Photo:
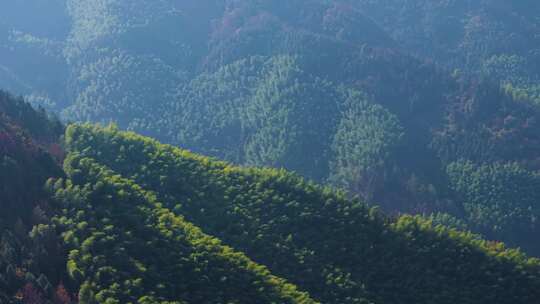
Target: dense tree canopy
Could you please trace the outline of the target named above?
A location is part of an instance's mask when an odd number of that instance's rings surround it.
[[[298,0],[284,1],[266,0],[187,0],[183,1],[53,0],[46,5],[40,0],[4,3],[0,15],[0,86],[24,95],[30,103],[58,112],[65,121],[116,123],[120,126],[196,152],[244,165],[282,167],[319,182],[330,183],[381,206],[390,213],[445,214],[464,222],[480,220],[467,205],[473,203],[453,186],[447,168],[454,162],[469,161],[479,166],[493,166],[498,163],[518,163],[534,175],[540,170],[537,154],[540,144],[538,131],[540,90],[540,45],[537,1],[473,0],[446,1]],[[471,228],[492,238],[514,244],[512,237],[493,225],[470,223]],[[525,229],[517,245],[538,256],[540,251],[527,245],[537,239]],[[519,226],[520,216],[512,213],[514,223]],[[478,208],[489,203],[474,200]],[[531,209],[537,209],[540,203],[531,201]]]
[[[529,260],[517,250],[504,249],[499,241],[540,257],[538,239],[540,152],[540,3],[535,0],[409,0],[405,1],[341,0],[182,0],[29,0],[0,3],[0,87],[21,94],[25,99],[0,92],[0,303],[70,303],[78,292],[80,303],[242,303],[252,301],[273,303],[439,303],[503,301],[509,303],[538,301],[537,260]],[[72,125],[64,135],[64,125],[44,110],[56,113],[63,121],[111,123],[173,145],[231,163],[220,162],[112,128]],[[343,193],[318,186],[317,182],[339,187]],[[377,205],[392,219],[371,208]],[[284,169],[252,169],[258,166]]]
[[[483,241],[475,235],[435,225],[433,221],[407,215],[395,220],[389,219],[361,202],[348,200],[343,194],[316,185],[283,170],[242,168],[196,155],[134,134],[120,132],[113,126],[107,128],[71,125],[66,132],[66,147],[79,158],[92,159],[148,190],[155,191],[156,199],[162,202],[162,207],[182,216],[204,231],[221,239],[224,243],[241,250],[256,261],[268,266],[273,273],[287,279],[322,303],[362,303],[366,300],[378,303],[428,303],[434,299],[439,303],[452,303],[466,301],[477,303],[487,303],[496,299],[501,303],[513,303],[516,299],[530,301],[538,297],[533,291],[540,267],[537,260],[527,258],[517,250],[506,250],[502,244]],[[84,186],[86,173],[84,165],[88,160],[68,164],[71,180]],[[533,289],[525,288],[523,284],[530,284]],[[513,278],[500,280],[508,275]]]
[[[536,189],[536,175],[516,163],[476,164],[470,161],[455,161],[447,167],[452,189],[462,196],[468,216],[460,220],[448,214],[439,214],[426,218],[410,215],[390,217],[358,200],[349,200],[345,193],[318,185],[286,170],[240,167],[183,150],[134,133],[120,132],[116,126],[70,125],[60,140],[63,126],[43,112],[35,111],[23,101],[4,93],[0,105],[2,173],[1,203],[0,270],[0,300],[4,303],[106,304],[115,303],[165,304],[202,303],[391,303],[534,303],[540,299],[540,261],[501,243],[486,240],[465,230],[471,227],[515,238],[517,234],[535,227],[534,194],[513,201],[514,193]],[[343,117],[346,128],[357,127],[351,132],[361,140],[371,139],[361,155],[368,159],[376,155],[389,156],[399,150],[403,130],[394,116],[362,94],[352,91],[338,91],[353,117],[369,115],[369,124],[351,124]],[[518,219],[525,230],[517,230],[513,219]],[[380,158],[376,162],[385,163],[388,159]]]
[[[43,190],[43,185],[48,178],[64,176],[60,165],[63,155],[58,144],[59,138],[63,131],[63,127],[57,120],[51,119],[42,111],[36,111],[27,103],[20,98],[16,98],[0,90],[0,297],[0,303],[18,303],[12,301],[17,297],[24,299],[34,298],[40,301],[45,298],[53,298],[59,290],[66,290],[61,281],[67,277],[64,268],[63,251],[56,233],[51,223],[51,218],[54,214],[49,198]],[[56,302],[60,304],[66,304],[69,302]]]

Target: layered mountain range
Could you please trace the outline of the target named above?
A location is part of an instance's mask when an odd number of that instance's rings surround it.
[[[540,256],[539,228],[540,204],[540,29],[540,5],[533,1],[483,1],[259,0],[133,0],[25,0],[0,4],[0,87],[22,97],[0,94],[1,200],[3,233],[0,285],[7,286],[0,302],[17,303],[33,298],[61,303],[288,303],[488,303],[534,303],[537,299],[537,261],[526,256]]]
[[[507,249],[504,244],[485,240],[475,234],[439,224],[432,219],[409,215],[390,217],[360,201],[347,199],[345,193],[315,184],[285,170],[243,168],[195,154],[134,133],[120,131],[113,125],[106,127],[72,124],[65,128],[42,113],[32,111],[27,102],[2,94],[2,187],[0,197],[2,201],[0,255],[0,299],[5,303],[348,303],[450,303],[460,302],[481,303],[535,303],[540,297],[540,261],[514,249]]]

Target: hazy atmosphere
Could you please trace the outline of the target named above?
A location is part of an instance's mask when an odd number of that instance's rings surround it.
[[[0,2],[0,304],[462,304],[540,304],[540,1],[534,0],[87,0],[5,0]]]

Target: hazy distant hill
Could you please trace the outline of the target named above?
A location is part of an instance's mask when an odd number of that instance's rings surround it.
[[[342,193],[315,184],[285,170],[244,168],[179,149],[133,133],[120,132],[115,126],[69,125],[62,136],[63,126],[42,111],[35,111],[23,101],[2,92],[0,100],[0,182],[0,224],[3,230],[0,242],[0,300],[4,303],[142,303],[430,303],[434,300],[438,303],[534,303],[540,299],[540,260],[529,258],[518,250],[508,249],[501,243],[483,241],[479,236],[437,224],[438,219],[409,216],[391,218],[357,200],[350,200]]]
[[[246,165],[285,167],[312,179],[341,187],[393,213],[404,212],[431,214],[436,221],[466,227],[495,240],[501,240],[539,256],[537,237],[540,209],[538,187],[539,114],[537,102],[539,38],[536,2],[480,1],[305,1],[220,1],[216,0],[186,1],[56,0],[45,6],[41,0],[1,4],[0,21],[0,86],[26,95],[29,101],[60,113],[66,121],[117,122],[121,128],[130,129],[191,150]]]
[[[453,1],[387,1],[383,3],[366,0],[349,1],[351,5],[366,12],[401,45],[420,56],[432,58],[439,63],[452,68],[458,68],[474,74],[480,74],[519,85],[538,83],[539,79],[540,45],[540,22],[538,15],[540,3],[532,0],[518,1],[489,0],[473,1],[469,0]]]

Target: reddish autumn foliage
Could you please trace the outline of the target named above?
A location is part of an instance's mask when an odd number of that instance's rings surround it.
[[[74,303],[72,300],[72,299],[65,287],[62,283],[59,284],[57,288],[54,297],[54,303],[57,304],[67,304]]]
[[[40,304],[45,303],[42,293],[37,290],[31,283],[27,283],[22,289],[23,303],[28,304]]]
[[[65,158],[65,152],[62,148],[58,143],[51,143],[53,144],[49,145],[48,150],[49,154],[57,161],[60,163],[62,163]]]

